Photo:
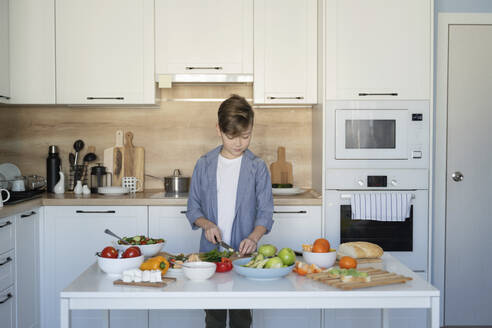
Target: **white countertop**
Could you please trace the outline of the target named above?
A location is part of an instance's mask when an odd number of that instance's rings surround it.
[[[211,279],[201,282],[193,282],[182,276],[176,282],[172,282],[162,288],[123,286],[114,286],[113,281],[117,279],[107,275],[99,269],[96,263],[91,266],[61,292],[61,297],[74,299],[79,298],[105,299],[109,298],[120,299],[150,298],[175,300],[179,298],[193,300],[200,299],[209,300],[213,299],[240,298],[252,297],[270,299],[274,298],[288,300],[292,305],[304,307],[308,304],[313,305],[313,300],[322,297],[348,298],[352,299],[370,296],[389,297],[395,296],[400,297],[439,296],[439,291],[389,254],[384,254],[383,259],[386,270],[404,275],[414,279],[406,283],[368,288],[349,291],[344,291],[292,273],[282,279],[267,281],[250,280],[233,271],[226,273],[216,273]],[[257,308],[259,303],[247,305],[251,308]],[[208,304],[202,304],[197,308],[206,307]],[[286,305],[284,300],[281,305]]]
[[[60,293],[60,312],[61,328],[70,328],[70,310],[105,309],[109,310],[122,309],[243,309],[335,309],[350,308],[383,309],[383,316],[387,317],[386,308],[426,308],[430,310],[430,328],[439,328],[439,307],[440,295],[439,291],[402,264],[389,254],[383,254],[383,265],[387,270],[414,278],[406,283],[374,287],[348,291],[340,290],[292,273],[281,279],[270,281],[249,280],[233,271],[226,273],[216,273],[211,279],[201,282],[193,282],[183,277],[163,288],[122,286],[113,286],[114,278],[106,275],[99,269],[96,263],[93,264]],[[389,320],[383,320],[383,328],[389,327]]]

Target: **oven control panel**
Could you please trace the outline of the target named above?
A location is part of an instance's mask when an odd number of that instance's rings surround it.
[[[367,187],[371,188],[372,187],[387,187],[387,176],[383,176],[369,175],[371,176],[367,176]]]

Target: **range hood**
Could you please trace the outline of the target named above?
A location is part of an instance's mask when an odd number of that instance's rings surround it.
[[[198,74],[158,74],[156,79],[159,83],[159,87],[162,88],[170,87],[169,83],[253,83],[253,74]]]

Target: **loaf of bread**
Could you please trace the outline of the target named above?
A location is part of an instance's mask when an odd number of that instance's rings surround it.
[[[338,259],[344,256],[349,256],[356,259],[363,258],[380,258],[383,254],[383,249],[379,246],[369,242],[365,242],[360,241],[356,242],[349,242],[340,244],[337,253],[337,257]]]

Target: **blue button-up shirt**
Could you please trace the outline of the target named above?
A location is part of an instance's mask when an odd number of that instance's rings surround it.
[[[265,226],[267,233],[271,230],[273,223],[273,200],[270,175],[265,162],[246,149],[242,157],[235,207],[235,215],[232,228],[231,239],[231,246],[238,251],[241,241],[249,236],[256,226]],[[186,215],[194,230],[200,228],[193,223],[199,218],[203,217],[218,225],[217,177],[218,156],[223,146],[219,146],[203,156],[196,162],[191,182]],[[203,230],[200,242],[200,252],[207,252],[215,248],[215,245],[206,240]]]

